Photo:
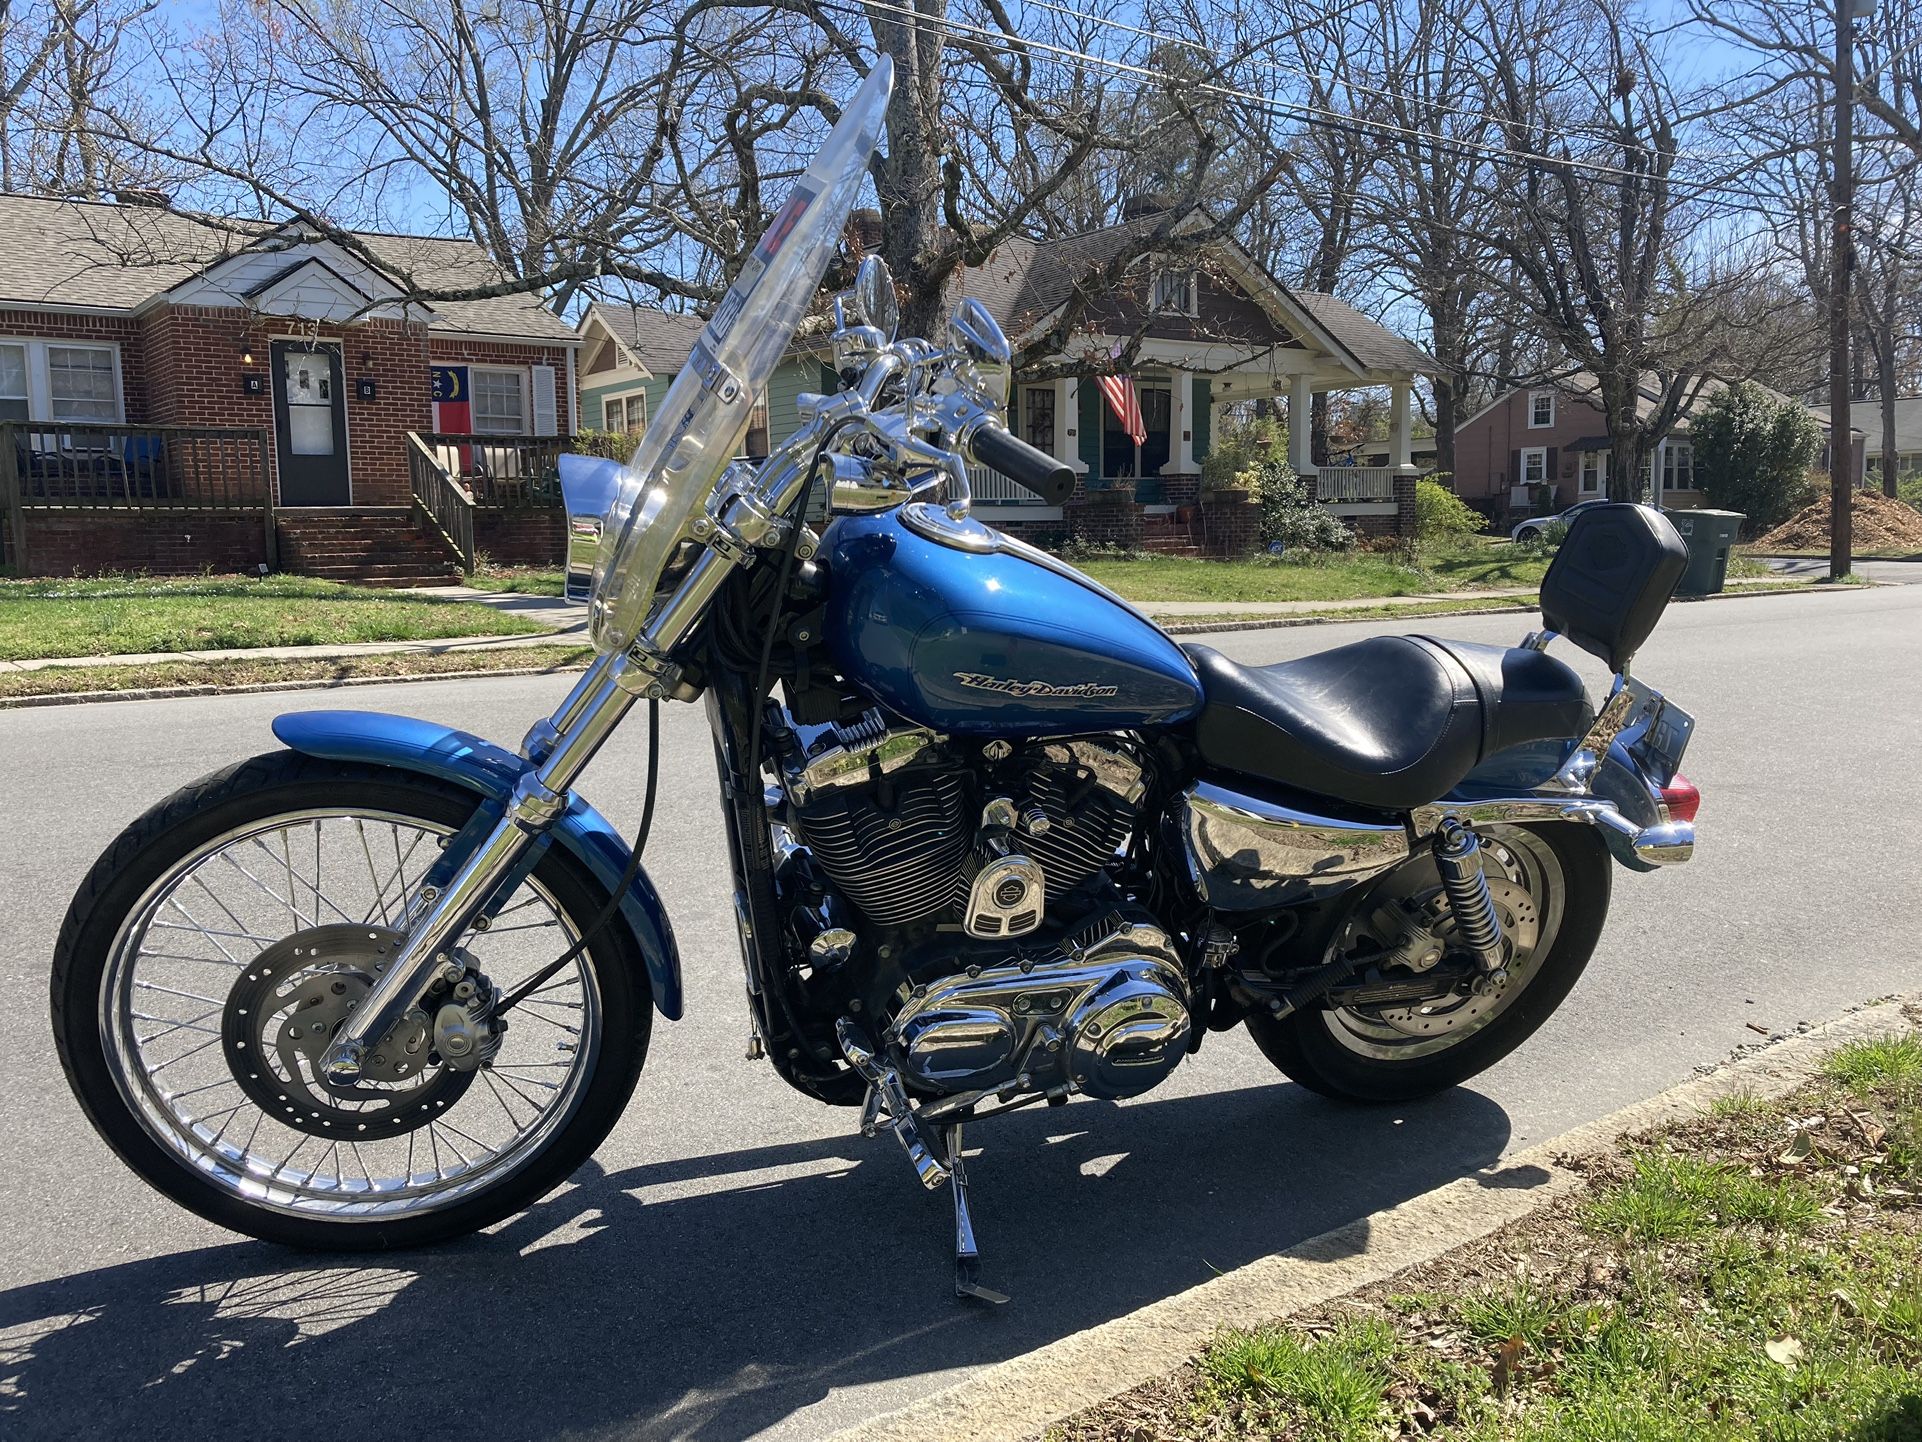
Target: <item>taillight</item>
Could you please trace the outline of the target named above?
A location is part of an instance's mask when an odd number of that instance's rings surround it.
[[[1701,794],[1696,786],[1679,773],[1660,792],[1661,799],[1668,811],[1671,820],[1691,823],[1695,820],[1701,801]]]

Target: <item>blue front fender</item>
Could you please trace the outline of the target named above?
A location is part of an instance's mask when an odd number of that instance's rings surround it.
[[[529,761],[481,738],[435,723],[381,713],[346,711],[314,711],[280,715],[271,725],[276,737],[295,751],[320,758],[394,767],[452,781],[495,803],[505,803]],[[646,873],[640,872],[622,900],[621,913],[644,957],[655,1005],[665,1018],[679,1020],[683,1006],[679,956],[668,917]],[[549,833],[553,841],[579,859],[610,894],[618,884],[631,856],[631,849],[605,817],[577,795]]]

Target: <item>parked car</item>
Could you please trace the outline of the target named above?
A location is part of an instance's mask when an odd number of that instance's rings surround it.
[[[1547,527],[1558,522],[1569,524],[1586,512],[1609,502],[1605,499],[1583,501],[1563,512],[1553,515],[1529,518],[1516,525],[1511,532],[1511,539],[1518,543],[1535,540],[1544,534]]]

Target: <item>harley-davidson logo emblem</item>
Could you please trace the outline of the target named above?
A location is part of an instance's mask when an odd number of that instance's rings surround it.
[[[1118,694],[1117,687],[1087,683],[1056,685],[1036,680],[1019,680],[976,673],[954,673],[954,678],[964,686],[993,691],[1017,697],[1050,699],[1111,698]]]

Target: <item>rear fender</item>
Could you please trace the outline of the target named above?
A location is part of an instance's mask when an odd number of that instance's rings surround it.
[[[473,735],[435,723],[381,713],[345,711],[286,713],[272,723],[276,737],[295,751],[320,758],[387,766],[435,777],[467,787],[484,800],[470,828],[491,826],[501,813],[521,774],[533,765],[526,758]],[[668,916],[644,870],[622,896],[620,914],[644,958],[655,1006],[666,1019],[681,1018],[683,999],[679,957]],[[576,794],[566,809],[547,834],[548,844],[557,844],[580,861],[610,894],[618,886],[632,851],[608,820]],[[457,856],[461,849],[458,838],[447,850]],[[526,865],[539,857],[535,850]]]

